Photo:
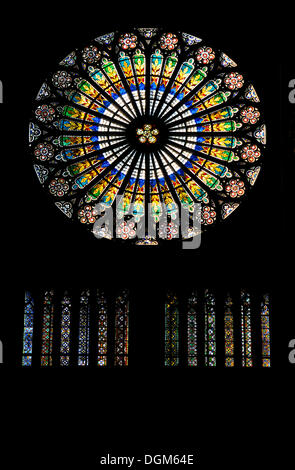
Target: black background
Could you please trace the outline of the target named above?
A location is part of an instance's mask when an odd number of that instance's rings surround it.
[[[4,103],[1,107],[2,207],[2,251],[4,282],[2,286],[1,339],[4,345],[4,363],[0,370],[8,418],[3,435],[16,451],[10,455],[26,468],[37,468],[49,465],[86,468],[97,468],[97,457],[108,451],[116,455],[139,455],[143,452],[197,452],[199,468],[214,468],[218,464],[234,468],[276,461],[284,468],[291,457],[291,436],[286,428],[291,421],[293,366],[288,363],[288,341],[295,336],[293,299],[292,228],[292,179],[288,124],[293,107],[288,102],[288,80],[294,77],[291,63],[294,50],[289,13],[282,5],[280,11],[259,9],[257,5],[245,4],[242,11],[232,10],[229,4],[215,6],[183,3],[177,6],[127,3],[120,8],[111,2],[105,7],[100,3],[71,5],[31,5],[23,13],[10,10],[6,18],[8,29],[1,33],[1,79],[4,84]],[[247,201],[217,229],[204,237],[199,250],[176,250],[172,248],[134,247],[117,247],[115,243],[99,242],[81,227],[72,225],[49,201],[36,178],[26,148],[28,123],[34,98],[47,75],[73,49],[104,33],[130,26],[165,26],[194,34],[219,47],[238,63],[252,81],[264,104],[268,143],[263,169]],[[161,338],[154,333],[154,325],[159,324],[159,301],[166,287],[185,289],[196,286],[233,289],[243,286],[262,291],[269,290],[273,300],[273,367],[269,369],[197,370],[181,369],[173,370],[150,366],[146,356],[129,369],[83,370],[79,369],[25,370],[18,366],[20,362],[24,290],[31,287],[80,288],[85,286],[115,288],[125,286],[131,288],[137,305],[141,305],[135,325],[141,335],[145,324],[144,346],[146,355],[149,347],[152,358]]]

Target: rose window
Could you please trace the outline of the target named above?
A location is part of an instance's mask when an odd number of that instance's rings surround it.
[[[261,169],[266,141],[266,133],[261,102],[256,90],[234,60],[212,44],[188,33],[150,28],[136,28],[131,31],[114,32],[98,37],[67,55],[48,76],[35,99],[30,125],[29,144],[35,171],[40,182],[58,208],[69,218],[79,222],[96,235],[97,225],[111,207],[118,222],[116,229],[110,234],[110,227],[102,227],[97,231],[106,239],[119,238],[140,244],[153,244],[162,239],[188,238],[197,234],[191,228],[185,236],[178,225],[178,218],[182,210],[186,213],[192,228],[196,219],[200,220],[202,232],[210,229],[236,211],[254,184]],[[136,238],[139,223],[144,226],[140,242]],[[149,218],[155,229],[153,237],[147,231]],[[168,220],[167,228],[159,227],[163,214]],[[201,215],[195,211],[200,206]]]

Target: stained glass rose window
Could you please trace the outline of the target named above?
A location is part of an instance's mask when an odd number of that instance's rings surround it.
[[[190,34],[151,28],[136,28],[131,31],[116,32],[95,38],[91,43],[73,51],[61,61],[43,84],[35,100],[30,126],[29,145],[35,170],[40,182],[60,210],[68,217],[79,221],[95,234],[97,223],[109,208],[113,208],[118,222],[114,236],[135,242],[137,225],[143,222],[145,232],[150,217],[156,230],[151,238],[147,232],[137,244],[155,244],[158,239],[169,240],[179,236],[186,238],[195,234],[192,228],[184,236],[177,226],[176,220],[181,210],[186,211],[191,227],[196,216],[201,222],[201,230],[207,230],[229,216],[240,204],[254,184],[261,168],[266,139],[266,133],[261,102],[253,86],[234,60],[208,42]],[[98,231],[101,236],[111,239],[110,227],[103,226]],[[167,228],[160,227],[160,219],[165,212]],[[201,204],[201,217],[195,213],[195,207]]]

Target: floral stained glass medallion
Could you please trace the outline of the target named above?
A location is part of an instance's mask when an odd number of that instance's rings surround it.
[[[37,177],[56,205],[67,217],[81,223],[98,238],[119,238],[139,244],[156,244],[160,239],[189,238],[197,234],[194,227],[197,218],[203,231],[228,217],[238,207],[254,184],[261,168],[266,141],[266,132],[261,101],[253,85],[234,60],[208,42],[190,34],[153,28],[136,28],[131,31],[115,32],[98,37],[61,60],[42,85],[35,99],[29,130],[29,147]],[[189,221],[189,228],[184,234],[177,222],[183,210]],[[101,223],[110,207],[116,217],[117,225]],[[160,219],[165,216],[168,223],[164,230]]]

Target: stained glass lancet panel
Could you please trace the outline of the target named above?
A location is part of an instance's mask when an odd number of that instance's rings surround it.
[[[179,366],[179,317],[178,300],[176,296],[172,293],[168,293],[165,306],[165,366]]]
[[[107,366],[107,339],[108,317],[107,302],[105,296],[103,292],[97,289],[96,299],[97,307],[97,311],[98,319],[97,317],[98,325],[98,347],[97,366]]]
[[[30,292],[26,291],[25,294],[24,318],[23,346],[22,357],[22,366],[32,366],[33,341],[33,334],[34,312],[34,301],[32,297]]]
[[[129,293],[127,290],[123,290],[117,297],[115,303],[115,355],[114,362],[116,366],[128,366],[128,359],[129,337]]]
[[[43,312],[42,336],[41,355],[41,366],[52,366],[52,359],[53,337],[53,324],[54,306],[53,302],[54,292],[53,290],[47,290],[44,295]]]
[[[263,296],[263,300],[261,304],[261,323],[262,345],[262,367],[271,367],[271,362],[270,339],[270,305],[269,296],[270,295],[266,294]]]
[[[231,296],[228,294],[226,297],[225,302],[224,325],[225,355],[225,367],[234,367],[234,319],[232,309],[233,302]]]
[[[212,367],[216,366],[216,311],[215,296],[210,290],[206,289],[205,292],[205,356],[205,366],[209,366]]]
[[[253,367],[252,346],[252,341],[251,318],[251,306],[250,293],[243,289],[241,291],[241,329],[242,363],[242,367]]]
[[[64,296],[61,302],[61,334],[60,357],[60,366],[68,366],[70,362],[70,338],[71,318],[71,314],[72,306],[71,299],[67,292],[65,292]]]
[[[80,298],[80,308],[79,327],[78,350],[78,366],[89,366],[89,342],[90,338],[89,333],[90,311],[90,290],[86,289],[82,291]]]
[[[193,292],[189,298],[188,301],[187,327],[187,336],[188,358],[188,366],[198,366],[197,341],[198,330],[197,323],[198,320],[197,315],[198,306],[197,299],[197,292]]]

